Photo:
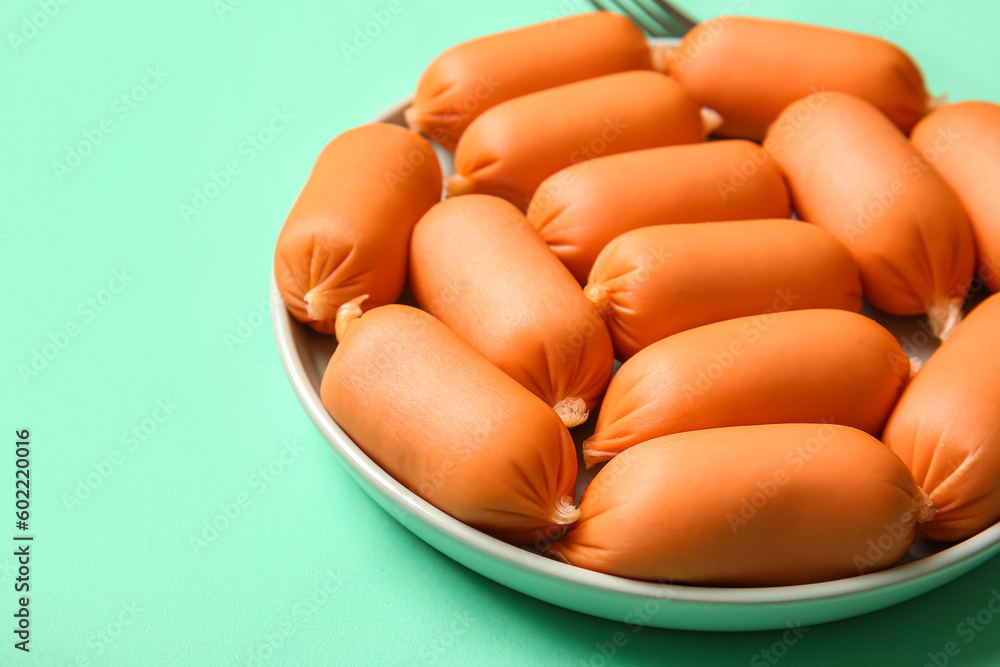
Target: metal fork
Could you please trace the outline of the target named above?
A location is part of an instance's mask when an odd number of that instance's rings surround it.
[[[668,3],[661,0],[588,0],[590,4],[599,10],[612,11],[618,11],[631,19],[649,35],[655,37],[681,37],[697,24],[692,20]]]

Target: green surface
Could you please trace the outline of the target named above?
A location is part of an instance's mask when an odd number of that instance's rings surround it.
[[[800,631],[718,634],[642,629],[576,614],[513,592],[455,564],[403,529],[352,481],[301,409],[279,362],[266,312],[271,254],[278,230],[323,143],[410,92],[422,68],[439,50],[463,39],[585,8],[583,2],[511,0],[491,5],[445,1],[296,3],[226,0],[158,4],[9,0],[0,11],[0,69],[4,83],[0,249],[3,367],[0,514],[0,544],[13,544],[14,431],[31,430],[31,653],[14,650],[14,547],[0,547],[0,664],[86,665],[305,664],[507,664],[1000,665],[1000,621],[988,607],[1000,588],[1000,559],[914,601],[872,615]],[[993,2],[854,0],[828,4],[759,0],[687,2],[678,4],[700,19],[725,11],[802,20],[890,36],[917,57],[935,94],[999,100],[997,28],[1000,6]],[[342,45],[389,6],[400,9],[359,52],[346,57]],[[80,142],[96,144],[85,157],[66,156]]]

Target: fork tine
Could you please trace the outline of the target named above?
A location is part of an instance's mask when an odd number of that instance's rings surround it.
[[[657,0],[632,0],[632,4],[638,7],[642,10],[649,16],[651,20],[656,22],[661,26],[661,30],[667,34],[665,35],[680,37],[690,30],[690,25],[678,21],[662,7],[662,3]]]
[[[683,36],[689,29],[691,24],[689,20],[685,19],[686,23],[682,23],[675,20],[672,15],[657,6],[657,10],[651,10],[642,0],[633,0],[627,3],[616,0],[587,0],[590,4],[599,10],[616,12],[624,15],[634,22],[650,36],[657,37]]]
[[[652,0],[652,2],[673,19],[676,23],[682,27],[685,33],[695,27],[696,23],[691,19],[669,3],[662,0]]]
[[[589,4],[597,10],[600,11],[611,11],[603,5],[600,0],[588,0]]]
[[[626,16],[633,21],[648,34],[652,36],[668,36],[661,24],[653,19],[645,12],[637,12],[633,9],[618,0],[607,0],[605,3],[598,0],[589,0],[591,4],[601,10],[608,11],[615,11]]]

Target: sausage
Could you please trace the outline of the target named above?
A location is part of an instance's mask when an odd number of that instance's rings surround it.
[[[556,254],[581,282],[585,283],[592,265],[601,249],[617,236],[633,229],[662,224],[791,217],[790,197],[779,167],[760,146],[742,139],[648,149],[602,157],[572,165],[547,178],[536,191],[528,209],[528,217]]]
[[[574,163],[595,157],[666,145],[697,143],[706,140],[706,131],[699,105],[671,78],[653,71],[630,71],[564,85],[506,101],[486,111],[472,122],[459,141],[455,153],[455,174],[447,179],[448,196],[476,193],[501,196],[525,211],[536,188],[545,178]]]
[[[669,72],[702,104],[716,110],[726,121],[717,131],[720,135],[760,140],[783,109],[794,101],[817,91],[842,91],[864,98],[883,112],[906,134],[924,114],[928,106],[928,97],[920,69],[904,51],[887,41],[866,35],[811,25],[736,16],[721,16],[706,21],[688,32],[675,50],[667,56]]]
[[[569,563],[592,570],[630,578],[712,586],[768,586],[805,584],[844,578],[889,568],[909,550],[917,523],[927,520],[933,510],[901,461],[873,437],[857,429],[829,424],[781,424],[710,429],[661,437],[634,446],[607,464],[586,489],[580,507],[582,516],[566,535],[548,547],[549,552]]]
[[[663,225],[638,229],[622,234],[604,248],[593,267],[585,293],[603,313],[618,357],[625,360],[657,340],[692,328],[737,317],[803,309],[830,308],[860,312],[862,304],[859,272],[848,250],[828,232],[816,226],[790,220],[761,220],[699,224]]]
[[[879,434],[910,376],[910,362],[893,335],[868,317],[842,310],[816,309],[737,318],[692,329],[653,343],[624,363],[611,381],[598,416],[595,433],[583,443],[584,460],[588,466],[608,459],[644,440],[685,431],[730,426],[796,422],[807,423],[830,422],[855,427],[875,435]]]
[[[419,222],[414,229],[410,260],[410,283],[417,302],[504,371],[556,410],[568,427],[584,422],[606,388],[613,369],[614,358],[610,337],[601,318],[576,281],[550,251],[519,210],[502,199],[486,195],[470,195],[438,203]]]
[[[412,228],[424,212],[441,199],[442,171],[431,145],[416,133],[395,125],[377,123],[360,126],[340,134],[323,149],[278,236],[274,260],[274,273],[278,290],[292,316],[323,333],[334,333],[337,309],[357,297],[369,295],[365,306],[370,308],[398,301],[405,284],[408,248]]]
[[[996,523],[1000,517],[1000,356],[997,345],[1000,328],[1000,294],[994,294],[978,305],[922,367],[902,396],[885,429],[884,441],[909,467],[915,478],[928,493],[938,511],[935,519],[921,528],[929,539],[945,541],[963,540]]]
[[[579,514],[573,503],[577,465],[573,439],[551,409],[476,352],[432,316],[412,307],[394,304],[376,308],[350,320],[323,376],[321,390],[322,403],[341,428],[374,462],[416,494],[461,521],[501,539],[518,545],[536,541],[554,526],[571,523]]]
[[[828,229],[850,249],[860,269],[865,298],[882,311],[898,315],[912,315],[926,312],[934,335],[945,339],[961,315],[961,305],[974,273],[975,254],[973,237],[967,214],[957,196],[892,123],[870,103],[845,93],[819,93],[794,103],[783,112],[769,132],[763,146],[776,157],[787,177],[795,209],[800,217]]]
[[[1000,292],[1000,106],[989,102],[961,102],[943,106],[920,121],[914,129],[911,138],[914,145],[957,194],[969,215],[978,253],[978,275],[991,292]]]
[[[454,151],[458,139],[471,122],[484,111],[506,100],[553,87],[622,71],[650,69],[652,65],[650,51],[641,29],[621,14],[605,12],[589,12],[472,39],[448,48],[434,59],[420,77],[412,105],[404,114],[411,129],[425,133],[449,151]]]

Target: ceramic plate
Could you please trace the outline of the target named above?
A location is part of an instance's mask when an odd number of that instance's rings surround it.
[[[341,429],[324,409],[319,396],[321,378],[336,345],[334,337],[318,334],[289,315],[271,277],[272,322],[280,356],[292,386],[309,416],[359,486],[407,529],[452,559],[492,580],[536,598],[569,609],[630,624],[682,629],[725,631],[774,629],[794,625],[808,625],[841,619],[881,609],[925,593],[965,573],[1000,552],[1000,524],[958,544],[923,542],[915,545],[901,563],[888,570],[825,583],[767,588],[714,588],[642,582],[589,571],[549,559],[529,549],[515,547],[473,529],[424,501],[376,465]],[[892,317],[866,307],[863,313],[880,322],[896,335],[907,354],[926,359],[935,347],[918,317]],[[372,120],[404,125],[403,112],[410,100],[403,100]],[[592,432],[595,415],[573,433],[578,444]],[[577,499],[597,470],[586,471],[581,464]],[[451,155],[438,149],[446,173],[451,169]],[[407,292],[401,302],[415,304]],[[974,301],[986,296],[981,289]]]

